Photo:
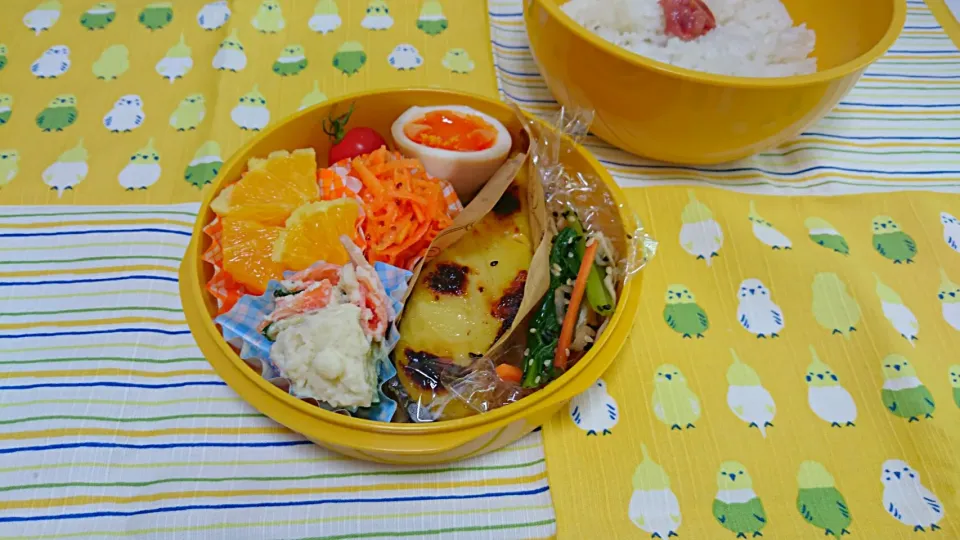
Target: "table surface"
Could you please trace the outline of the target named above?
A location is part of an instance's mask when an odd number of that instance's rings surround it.
[[[598,384],[534,435],[491,455],[443,467],[397,468],[351,461],[323,451],[257,414],[217,378],[194,345],[181,314],[175,275],[211,168],[252,135],[238,126],[259,117],[236,110],[257,86],[274,121],[297,109],[315,86],[330,97],[366,88],[429,84],[503,96],[541,114],[557,108],[529,55],[519,1],[441,2],[450,29],[431,37],[416,27],[421,0],[389,0],[393,25],[384,31],[364,28],[367,3],[339,1],[341,27],[323,36],[309,28],[316,2],[279,0],[286,26],[275,34],[257,31],[278,21],[255,2],[230,2],[231,19],[215,31],[216,5],[200,23],[204,1],[176,2],[169,23],[162,6],[145,13],[146,0],[117,1],[116,20],[91,31],[106,19],[83,15],[90,6],[68,3],[49,30],[33,33],[24,24],[50,24],[49,5],[9,0],[0,28],[7,60],[0,74],[0,94],[13,96],[11,116],[0,128],[0,154],[16,153],[0,197],[0,453],[11,458],[0,470],[0,538],[346,538],[361,537],[528,538],[643,537],[671,530],[689,538],[735,537],[719,520],[775,538],[820,538],[830,520],[865,538],[912,538],[912,528],[891,517],[889,502],[907,519],[920,513],[948,538],[960,537],[959,472],[952,448],[960,447],[960,376],[950,379],[960,340],[960,304],[948,299],[960,280],[960,230],[941,215],[960,216],[960,107],[955,98],[960,78],[960,28],[942,1],[908,1],[908,22],[898,43],[824,121],[794,141],[738,164],[701,168],[665,167],[620,152],[591,137],[584,142],[618,179],[649,232],[660,241],[659,253],[643,273],[644,302],[625,350]],[[896,264],[880,252],[899,249],[870,231],[877,216],[889,216],[917,248],[913,264]],[[705,319],[669,325],[665,291],[679,287],[692,292]],[[334,54],[345,41],[358,41],[369,56],[360,71],[349,77],[333,66]],[[298,75],[282,77],[271,71],[284,46],[303,44],[309,65]],[[212,64],[233,29],[245,48],[245,69],[220,71]],[[739,492],[745,506],[716,505],[720,472],[740,477]],[[387,59],[400,43],[414,45],[423,62],[412,71],[396,71]],[[183,35],[191,63],[183,78],[169,81],[158,72],[185,66],[164,61]],[[60,44],[69,47],[69,64],[43,62],[54,78],[39,79],[30,66]],[[900,460],[921,483],[884,486],[889,460]],[[742,281],[760,280],[773,303],[754,304],[738,297]],[[452,73],[442,59],[453,48],[464,48],[474,63],[468,74]],[[782,324],[778,337],[758,338],[753,319],[775,311]],[[66,93],[75,96],[77,117],[48,109],[51,100]],[[706,205],[711,219],[686,224],[681,216],[690,204]],[[116,44],[126,47],[130,66],[120,71],[105,51]],[[206,98],[202,119],[182,100],[197,93]],[[695,258],[705,244],[720,255],[707,262]],[[833,336],[841,320],[858,331]],[[120,96],[136,96],[141,105],[131,110]],[[137,158],[159,154],[159,168]],[[813,216],[829,223],[811,234]],[[840,500],[853,522],[836,512]],[[850,254],[832,251],[843,240]]]

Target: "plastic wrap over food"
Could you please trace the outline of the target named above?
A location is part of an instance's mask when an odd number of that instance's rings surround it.
[[[265,292],[261,296],[246,295],[239,299],[230,311],[217,317],[215,321],[221,328],[225,340],[240,351],[241,359],[255,364],[251,367],[258,368],[264,378],[293,395],[327,409],[373,420],[390,422],[395,413],[398,404],[383,392],[384,383],[396,377],[396,371],[388,356],[400,337],[395,325],[396,314],[402,309],[402,300],[406,293],[411,272],[378,261],[373,267],[389,299],[388,310],[389,323],[385,340],[380,343],[375,342],[371,354],[375,360],[378,374],[378,401],[368,407],[338,409],[331,407],[313,395],[298,393],[289,380],[285,379],[275,363],[271,360],[270,351],[274,344],[263,332],[262,327],[266,317],[276,309],[277,292],[282,293],[282,283],[271,279]],[[293,276],[295,272],[285,272],[285,279]]]
[[[548,219],[547,228],[549,234],[555,234],[564,226],[564,216],[574,211],[588,233],[603,232],[606,238],[614,237],[612,233],[621,227],[628,232],[625,245],[619,248],[609,241],[601,242],[600,256],[616,257],[616,282],[626,279],[644,267],[656,251],[657,243],[645,230],[637,214],[624,204],[615,201],[601,179],[589,173],[569,169],[563,162],[563,155],[574,150],[564,146],[564,139],[579,144],[587,135],[594,116],[593,111],[585,108],[561,108],[555,115],[542,121],[538,121],[526,115],[514,104],[514,109],[525,124],[531,136],[530,162],[531,176],[540,180],[544,188],[548,213],[553,219]]]

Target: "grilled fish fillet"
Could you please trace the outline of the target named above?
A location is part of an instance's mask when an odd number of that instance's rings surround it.
[[[518,177],[497,203],[495,207],[457,242],[424,267],[406,304],[399,330],[401,337],[394,353],[399,378],[410,398],[421,406],[420,419],[450,419],[468,416],[475,412],[450,395],[440,382],[440,374],[450,363],[464,368],[484,353],[511,327],[520,305],[533,252],[524,181]]]

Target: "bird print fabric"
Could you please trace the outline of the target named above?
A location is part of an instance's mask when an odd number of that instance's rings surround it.
[[[743,281],[740,285],[738,293],[739,303],[737,313],[738,320],[743,328],[758,338],[778,338],[784,327],[784,318],[781,308],[773,302],[770,290],[758,279],[751,278]]]
[[[619,414],[617,404],[613,397],[608,394],[606,384],[601,378],[590,388],[570,401],[569,410],[571,421],[589,435],[609,435],[618,421]]]
[[[756,428],[765,439],[767,433],[767,428],[774,427],[772,422],[776,413],[776,406],[772,396],[768,390],[762,386],[759,376],[754,369],[740,360],[736,352],[731,349],[733,364],[727,369],[726,378],[728,383],[727,402],[730,409],[739,419],[747,423],[749,428]]]
[[[680,244],[685,251],[699,260],[704,260],[709,267],[713,258],[719,256],[719,251],[723,244],[724,235],[720,225],[714,220],[712,211],[704,204],[697,199],[693,191],[689,190],[689,201],[681,214]]]
[[[857,418],[857,407],[850,393],[841,385],[839,377],[830,366],[821,361],[815,349],[811,346],[812,361],[807,368],[805,379],[808,386],[808,404],[813,413],[834,428],[855,427],[855,422]]]
[[[919,422],[922,418],[931,419],[935,410],[936,405],[932,394],[920,380],[914,367],[905,357],[897,354],[892,354],[883,359],[882,366],[882,373],[884,381],[881,393],[883,404],[892,415],[906,419],[910,422]]]
[[[701,414],[701,406],[699,398],[689,389],[686,379],[681,371],[674,365],[666,364],[658,367],[654,378],[653,411],[656,418],[672,430],[681,431],[685,429],[693,429]]]
[[[721,464],[717,478],[718,489],[713,504],[713,514],[718,523],[725,529],[735,534],[735,538],[750,538],[763,536],[761,532],[767,524],[767,516],[762,502],[753,489],[753,481],[749,472],[743,464],[737,461],[728,461]]]
[[[681,511],[678,500],[671,488],[670,478],[662,466],[651,460],[647,446],[641,443],[643,460],[636,468],[632,477],[633,492],[629,502],[628,514],[631,522],[653,538],[665,539],[677,536],[682,520]]]
[[[694,295],[687,286],[680,284],[675,284],[668,287],[666,294],[666,305],[663,312],[663,319],[670,328],[686,339],[705,338],[704,334],[709,328],[709,320],[705,311],[697,304]]]
[[[932,532],[940,529],[939,523],[944,518],[944,507],[939,498],[925,486],[921,482],[920,474],[904,461],[897,459],[889,459],[882,464],[881,481],[883,485],[882,499],[884,507],[891,517],[911,528],[911,532]]]
[[[798,511],[804,520],[813,526],[824,531],[825,535],[839,538],[844,535],[851,534],[848,529],[852,522],[851,512],[845,498],[836,487],[834,478],[821,463],[813,461],[805,461],[800,465],[797,478],[799,488],[796,503]]]

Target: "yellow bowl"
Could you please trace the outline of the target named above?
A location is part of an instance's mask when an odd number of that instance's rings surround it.
[[[816,32],[815,54],[820,72],[808,75],[779,78],[744,78],[709,74],[668,65],[621,49],[580,26],[559,8],[566,0],[525,0],[524,15],[532,53],[550,90],[561,104],[587,106],[597,111],[592,131],[606,142],[638,155],[667,162],[694,164],[715,164],[743,158],[790,140],[827,114],[856,83],[868,66],[883,55],[899,36],[906,15],[906,0],[782,0],[796,23],[802,22]]]
[[[237,393],[264,414],[322,446],[359,459],[391,463],[437,463],[479,455],[507,445],[544,423],[571,399],[594,383],[613,361],[628,337],[639,302],[641,285],[639,274],[626,283],[612,321],[591,351],[567,373],[541,391],[508,406],[471,418],[427,424],[389,424],[348,417],[325,411],[293,397],[261,377],[242,360],[224,340],[211,319],[216,313],[216,302],[204,287],[213,271],[201,258],[210,241],[201,229],[215,217],[208,204],[224,186],[240,178],[249,158],[265,156],[272,151],[314,147],[322,166],[331,143],[321,129],[322,121],[335,111],[342,114],[351,101],[357,106],[350,125],[373,127],[391,143],[389,126],[408,107],[457,104],[470,106],[502,121],[516,135],[523,129],[510,108],[501,103],[463,93],[426,89],[360,93],[299,112],[258,135],[226,162],[201,207],[179,275],[180,291],[186,320],[202,352],[219,374]],[[566,140],[561,158],[567,167],[593,175],[612,196],[621,205],[620,224],[631,223],[626,200],[612,178],[586,150]],[[621,225],[611,238],[624,244],[626,232]]]

